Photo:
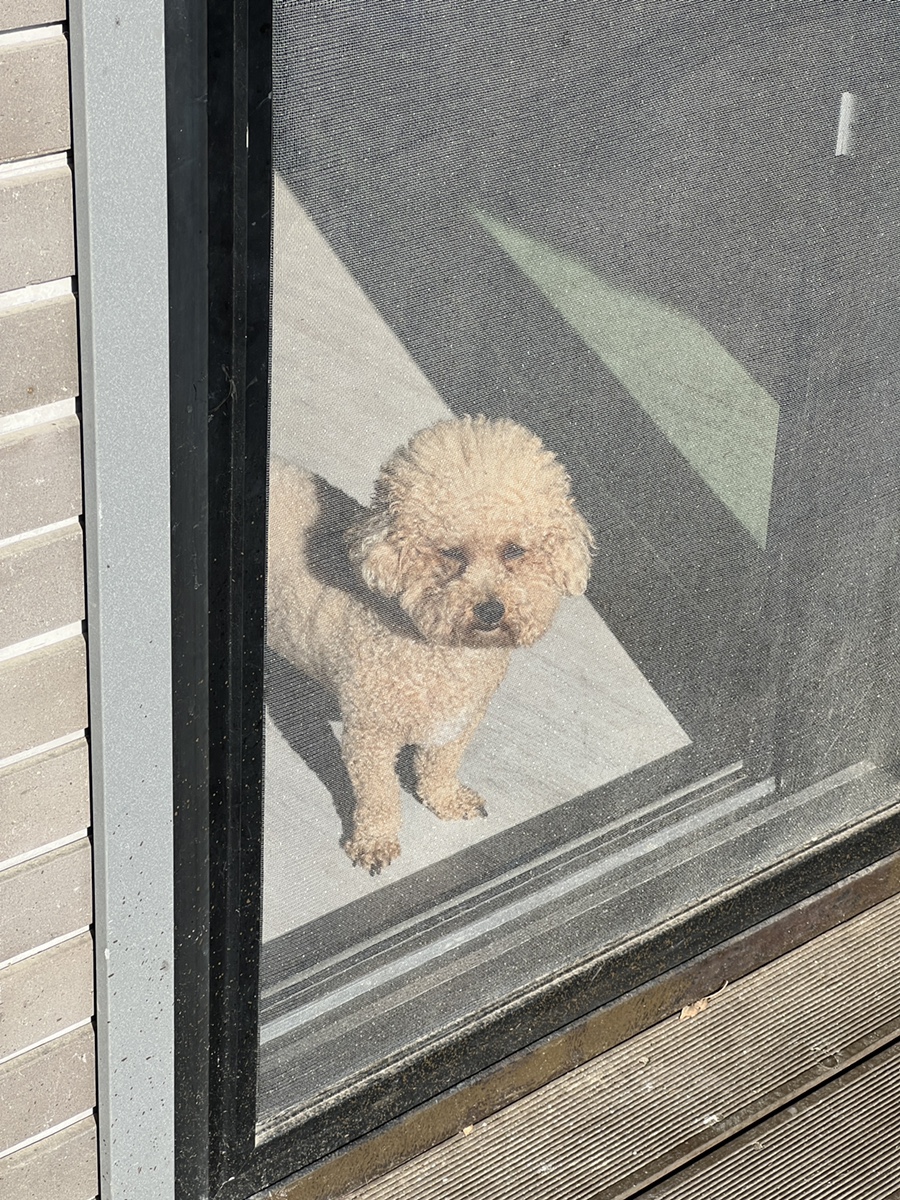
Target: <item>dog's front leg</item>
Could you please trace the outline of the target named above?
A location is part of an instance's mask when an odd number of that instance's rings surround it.
[[[344,849],[354,863],[376,874],[400,854],[399,833],[401,817],[399,785],[395,770],[395,761],[400,748],[381,730],[363,727],[346,721],[341,742],[343,758],[352,784],[355,798],[352,834],[344,843]]]
[[[470,819],[476,816],[486,816],[485,803],[476,792],[460,783],[457,774],[465,749],[477,726],[476,721],[458,739],[441,746],[420,746],[416,748],[414,758],[417,792],[421,801],[438,816],[446,820]]]

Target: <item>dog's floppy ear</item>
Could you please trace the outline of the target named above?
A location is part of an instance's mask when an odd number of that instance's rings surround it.
[[[574,596],[584,594],[590,574],[591,566],[591,553],[594,543],[590,528],[571,502],[563,532],[554,552],[554,562],[558,572],[560,585],[565,594]]]
[[[369,588],[387,597],[395,597],[401,590],[401,564],[400,547],[395,537],[388,508],[379,506],[371,514],[348,530],[347,539],[350,559],[358,568],[364,581]]]

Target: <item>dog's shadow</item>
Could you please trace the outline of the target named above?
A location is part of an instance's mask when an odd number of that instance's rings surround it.
[[[337,699],[328,689],[306,675],[267,645],[265,649],[265,699],[272,721],[293,751],[298,754],[329,792],[341,824],[341,843],[352,834],[355,799],[351,782],[341,755],[339,740],[332,727],[341,717]],[[396,630],[417,637],[406,615],[392,602],[377,596],[367,589],[348,558],[345,531],[367,511],[358,502],[320,477],[315,477],[320,516],[307,536],[308,568],[323,583],[351,594],[355,599],[376,611],[382,620]],[[410,792],[415,791],[411,748],[407,747],[398,757],[397,770],[401,785]]]
[[[315,774],[330,794],[341,824],[341,841],[350,836],[354,803],[353,789],[341,754],[339,742],[331,723],[341,719],[336,699],[329,691],[300,671],[267,646],[265,653],[265,684],[266,702],[271,719],[290,747]]]
[[[421,640],[421,636],[409,618],[396,601],[372,591],[365,584],[348,556],[347,531],[367,515],[368,510],[340,489],[318,476],[313,476],[319,510],[318,517],[307,533],[307,568],[321,583],[352,595],[354,600],[368,608],[376,615],[381,623],[403,637]]]

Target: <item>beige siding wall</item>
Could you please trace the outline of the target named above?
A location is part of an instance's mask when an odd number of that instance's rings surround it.
[[[91,1200],[97,1193],[94,1057],[92,911],[86,666],[83,630],[84,585],[76,301],[73,294],[74,252],[67,43],[64,33],[65,5],[57,0],[0,0],[0,1098],[0,1194],[7,1200]]]

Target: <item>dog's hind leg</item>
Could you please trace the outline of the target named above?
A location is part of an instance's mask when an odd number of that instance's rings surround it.
[[[399,749],[382,730],[356,726],[348,721],[344,726],[341,749],[355,795],[352,833],[342,846],[353,862],[376,874],[400,854],[399,833],[401,819],[399,782],[395,770],[395,763]]]
[[[417,794],[422,803],[442,819],[449,820],[469,819],[479,816],[486,816],[486,808],[483,800],[476,792],[460,783],[457,774],[465,749],[477,726],[476,721],[457,739],[441,746],[418,746],[415,751],[414,762]]]

